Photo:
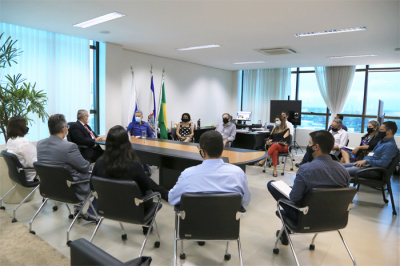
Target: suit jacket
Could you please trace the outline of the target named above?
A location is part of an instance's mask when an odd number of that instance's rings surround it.
[[[87,148],[82,148],[81,150],[82,156],[86,159],[91,159],[93,156],[94,151],[93,150],[96,143],[95,144],[95,139],[93,139],[87,130],[82,124],[80,121],[76,121],[78,122],[72,123],[70,125],[69,131],[70,137],[72,142],[76,143],[78,145],[83,145],[89,147]],[[92,131],[89,125],[86,126],[90,129],[97,139],[98,135],[96,133]]]
[[[83,158],[76,144],[74,143],[63,140],[57,136],[51,135],[50,137],[42,140],[38,142],[37,147],[37,161],[44,164],[51,165],[60,166],[64,167],[71,173],[73,181],[77,181],[86,180],[90,178],[88,173],[91,169],[90,163]],[[90,192],[90,182],[73,185],[77,190],[76,194],[79,200],[84,200]]]

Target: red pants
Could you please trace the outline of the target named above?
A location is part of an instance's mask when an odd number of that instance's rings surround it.
[[[272,145],[271,145],[268,150],[268,155],[272,157],[273,164],[275,167],[278,163],[278,154],[281,153],[287,153],[288,151],[288,146],[283,146],[277,143],[276,143]]]

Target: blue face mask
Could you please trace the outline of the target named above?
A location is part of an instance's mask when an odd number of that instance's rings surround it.
[[[275,122],[276,126],[280,126],[281,124],[281,122],[279,121],[277,121]]]
[[[135,117],[135,119],[136,123],[140,123],[141,121],[141,117]]]

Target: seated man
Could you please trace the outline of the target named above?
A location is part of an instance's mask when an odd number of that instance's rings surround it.
[[[221,133],[221,134],[223,138],[223,144],[224,148],[226,146],[230,147],[232,142],[235,140],[236,134],[236,126],[235,124],[231,122],[231,117],[228,113],[224,113],[222,117],[223,121],[223,124],[219,123],[215,130]]]
[[[336,119],[340,119],[343,123],[343,115],[337,114],[335,118]],[[344,125],[342,123],[342,129],[346,131],[348,131],[348,128]],[[328,129],[328,131],[331,131],[332,127],[332,125],[330,125]]]
[[[398,129],[396,123],[392,121],[387,121],[382,124],[380,129],[379,136],[381,140],[375,147],[373,151],[368,156],[364,157],[364,160],[358,161],[354,163],[347,163],[342,165],[349,171],[350,176],[354,177],[356,173],[361,170],[360,166],[361,167],[367,164],[373,167],[380,167],[387,168],[399,150],[398,149],[394,137]],[[378,177],[378,173],[372,171],[366,173],[365,177],[373,178]]]
[[[289,117],[287,112],[286,111],[282,111],[281,115],[283,116],[281,117],[285,119],[287,128],[289,128],[290,135],[292,135],[293,137],[294,132],[294,128],[292,123],[288,121]]]
[[[350,178],[349,174],[343,166],[333,160],[329,154],[335,145],[335,141],[332,135],[323,129],[319,131],[315,131],[310,133],[309,145],[307,147],[307,151],[314,159],[313,161],[301,166],[297,172],[292,189],[289,195],[290,197],[290,201],[297,205],[301,205],[302,201],[307,193],[314,188],[340,188],[349,186]],[[286,212],[289,218],[295,221],[298,221],[298,211],[288,205],[282,204],[281,206]],[[273,187],[270,180],[267,186],[272,196],[277,200],[282,199],[286,199],[286,197]],[[281,238],[282,245],[288,245],[288,240],[284,231]]]
[[[224,163],[222,159],[223,145],[223,140],[221,134],[215,131],[208,131],[200,136],[200,154],[204,159],[203,164],[188,168],[182,172],[175,186],[169,192],[168,200],[171,205],[176,205],[180,203],[181,195],[185,193],[194,193],[198,192],[205,193],[216,193],[220,192],[233,193],[239,193],[242,197],[242,205],[246,206],[250,203],[251,193],[248,186],[247,177],[241,168],[228,163]]]
[[[90,174],[88,173],[91,169],[90,163],[84,159],[79,151],[78,146],[74,143],[62,140],[68,135],[67,123],[63,114],[54,114],[48,120],[48,125],[50,134],[50,137],[42,140],[37,143],[37,161],[44,164],[65,167],[71,174],[74,181],[88,180],[90,178]],[[79,200],[85,200],[88,195],[91,191],[89,182],[77,184],[77,191],[76,195]],[[89,214],[82,215],[85,220],[95,220],[95,218]],[[77,205],[74,211],[77,212]],[[91,208],[88,212],[92,212]]]
[[[131,122],[128,126],[127,130],[130,134],[132,136],[138,137],[142,137],[142,131],[146,131],[146,137],[150,137],[155,138],[155,137],[154,133],[149,124],[144,121],[143,120],[143,112],[139,110],[135,112],[135,121]]]
[[[342,120],[338,119],[336,119],[332,122],[331,129],[329,132],[333,135],[335,140],[335,144],[333,148],[330,153],[332,155],[337,157],[337,156],[341,154],[340,149],[347,145],[348,137],[348,133],[342,127]],[[296,164],[297,167],[305,163],[312,162],[313,158],[306,150],[306,153],[300,163]]]
[[[81,153],[83,157],[87,160],[94,162],[102,155],[104,151],[99,145],[94,142],[97,141],[105,141],[105,138],[99,136],[94,132],[92,130],[88,124],[89,120],[89,113],[85,110],[78,110],[77,117],[77,121],[71,125],[69,130],[71,141],[78,145],[83,145],[88,147],[86,148],[81,148]]]

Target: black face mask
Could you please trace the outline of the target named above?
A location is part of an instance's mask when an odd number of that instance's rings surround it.
[[[378,135],[382,140],[384,137],[386,137],[386,132],[384,132],[380,131]]]
[[[374,130],[373,128],[372,128],[367,128],[367,133],[370,134],[375,131]]]
[[[183,120],[182,118],[182,122],[189,122],[189,119],[188,118],[184,118]]]
[[[306,152],[310,154],[312,156],[315,151],[311,148],[314,146],[315,146],[315,144],[311,146],[307,146],[306,148]]]
[[[340,130],[337,128],[333,128],[332,126],[332,131],[334,132],[338,132]]]
[[[224,125],[225,124],[229,122],[229,119],[227,118],[223,118]]]

